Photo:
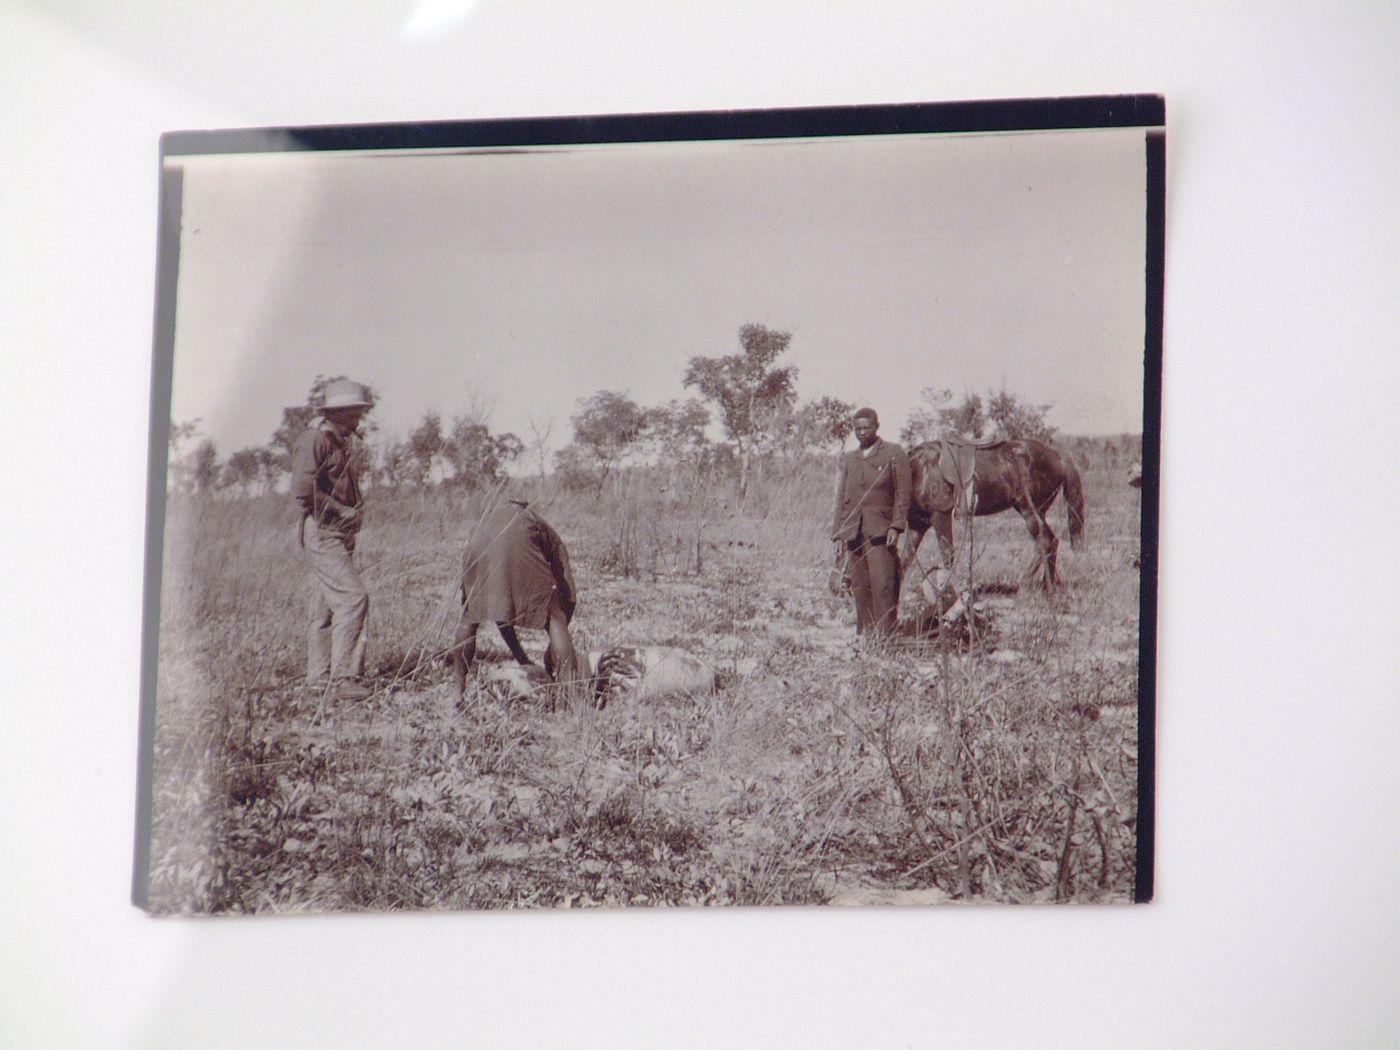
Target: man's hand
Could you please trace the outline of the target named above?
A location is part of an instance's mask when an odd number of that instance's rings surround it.
[[[898,540],[901,535],[901,530],[894,528],[889,528],[887,532],[885,539],[886,544],[892,548],[897,547]]]

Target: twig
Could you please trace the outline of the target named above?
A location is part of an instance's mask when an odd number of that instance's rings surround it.
[[[1090,769],[1096,776],[1103,787],[1116,813],[1121,816],[1121,809],[1117,797],[1108,783],[1104,775],[1096,764],[1092,755],[1086,753],[1085,756]]]
[[[1062,901],[1067,899],[1070,876],[1070,864],[1074,851],[1073,842],[1080,800],[1076,794],[1071,796],[1069,818],[1067,822],[1065,837],[1059,861],[1056,886],[1056,901]]]
[[[908,878],[940,859],[948,853],[965,845],[980,835],[993,828],[999,823],[1000,819],[994,819],[979,827],[972,832],[922,861],[902,874],[901,878]]]

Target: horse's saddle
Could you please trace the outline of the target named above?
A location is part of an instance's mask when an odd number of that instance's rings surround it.
[[[978,441],[965,438],[958,434],[950,433],[942,436],[938,443],[938,469],[948,488],[948,506],[935,508],[946,512],[955,508],[971,514],[975,509],[975,494],[976,452],[980,449],[994,449],[1005,443],[1006,438],[999,436]]]

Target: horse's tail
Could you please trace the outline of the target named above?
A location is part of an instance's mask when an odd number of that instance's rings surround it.
[[[1070,457],[1062,453],[1060,457],[1062,462],[1064,476],[1063,491],[1067,507],[1071,547],[1076,551],[1080,550],[1084,542],[1085,508],[1082,480],[1077,468]]]

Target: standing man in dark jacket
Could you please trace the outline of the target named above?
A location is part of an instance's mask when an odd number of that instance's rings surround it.
[[[364,674],[368,593],[352,560],[364,508],[355,453],[357,426],[371,406],[364,387],[347,379],[327,383],[322,414],[297,438],[292,457],[291,492],[299,507],[298,543],[314,576],[309,608],[307,683],[318,689],[328,684],[340,699],[364,699],[372,692],[360,680]]]
[[[879,417],[872,408],[863,408],[854,414],[853,427],[859,448],[843,456],[838,484],[832,537],[848,554],[851,586],[856,612],[858,634],[891,632],[896,622],[900,573],[896,542],[906,528],[911,491],[908,457],[900,445],[878,438]]]

